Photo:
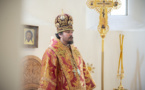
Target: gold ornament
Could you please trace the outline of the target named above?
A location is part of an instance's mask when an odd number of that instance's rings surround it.
[[[87,63],[87,67],[90,73],[94,73],[95,66],[94,68],[93,65],[94,64],[91,64]]]
[[[123,85],[122,84],[122,79],[124,78],[124,74],[123,61],[123,45],[124,35],[119,34],[121,35],[119,36],[120,38],[120,54],[118,66],[117,77],[120,81],[120,86],[119,84],[118,89],[113,89],[116,90],[126,90],[128,89],[124,89]],[[120,68],[120,64],[121,66],[121,73],[119,72]]]

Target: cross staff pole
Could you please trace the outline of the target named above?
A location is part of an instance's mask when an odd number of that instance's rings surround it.
[[[108,21],[108,14],[111,10],[113,7],[117,8],[119,4],[118,1],[113,2],[113,0],[105,1],[107,0],[88,0],[87,2],[87,6],[91,9],[96,9],[96,12],[97,10],[100,14],[100,19],[98,27],[98,30],[102,39],[102,52],[101,57],[102,61],[101,62],[102,65],[101,70],[101,90],[104,90],[104,40],[105,36],[109,30]]]

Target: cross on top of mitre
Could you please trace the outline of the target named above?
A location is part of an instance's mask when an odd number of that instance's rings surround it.
[[[113,7],[113,9],[117,9],[120,8],[121,4],[120,0],[87,0],[87,6],[91,9],[95,9],[99,14],[100,12],[100,11],[102,8],[107,9],[107,13],[110,13]]]

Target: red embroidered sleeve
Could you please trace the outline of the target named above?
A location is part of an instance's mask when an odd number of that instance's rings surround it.
[[[57,76],[57,64],[58,64],[56,55],[55,54],[51,49],[47,49],[44,54],[42,60],[41,75],[40,85],[38,90],[55,90],[56,86]]]

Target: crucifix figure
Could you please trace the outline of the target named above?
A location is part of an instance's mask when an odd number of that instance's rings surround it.
[[[101,90],[104,90],[104,40],[105,36],[109,30],[108,21],[108,13],[110,13],[112,9],[112,8],[116,8],[115,9],[119,7],[120,3],[119,2],[121,1],[117,0],[116,1],[112,0],[87,0],[87,6],[91,9],[95,9],[100,15],[99,19],[100,19],[98,27],[98,30],[101,36],[102,40],[102,53],[101,58],[102,60],[101,65],[102,63],[101,72]]]
[[[105,14],[105,10],[103,8],[103,12],[102,13],[104,18]]]

